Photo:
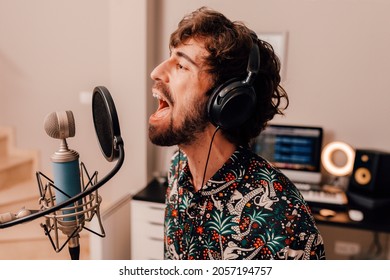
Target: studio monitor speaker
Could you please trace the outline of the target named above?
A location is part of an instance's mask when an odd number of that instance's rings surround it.
[[[390,153],[376,150],[361,150],[357,149],[356,151],[354,165],[348,188],[348,192],[359,194],[374,198],[390,198]]]

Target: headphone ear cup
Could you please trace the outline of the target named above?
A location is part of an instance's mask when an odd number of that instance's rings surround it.
[[[207,107],[207,111],[210,122],[215,126],[225,130],[230,130],[238,127],[246,122],[252,116],[256,103],[256,93],[252,85],[260,68],[260,54],[257,35],[252,31],[253,43],[249,55],[247,67],[247,76],[243,81],[236,78],[229,80],[218,87],[211,95],[208,101]]]
[[[207,108],[209,119],[214,125],[226,130],[236,128],[249,119],[254,109],[256,101],[256,95],[253,87],[241,81],[236,80],[234,81],[231,80],[223,84],[214,91],[210,97]]]

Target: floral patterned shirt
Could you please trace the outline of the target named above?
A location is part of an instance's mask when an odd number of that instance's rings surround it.
[[[186,157],[182,152],[176,153],[172,160],[168,178],[168,186],[166,197],[164,246],[165,259],[230,259],[325,259],[324,244],[309,208],[300,193],[290,180],[264,159],[248,150],[240,147],[232,155],[219,171],[208,181],[200,191],[195,193]]]

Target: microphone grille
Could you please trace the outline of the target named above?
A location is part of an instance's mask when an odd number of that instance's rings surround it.
[[[70,137],[75,137],[75,122],[74,117],[72,111],[62,111],[60,112],[54,112],[49,114],[45,117],[44,124],[44,128],[47,134],[51,137],[57,139],[64,139]]]

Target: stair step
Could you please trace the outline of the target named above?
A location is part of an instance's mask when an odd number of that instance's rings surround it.
[[[0,127],[0,159],[7,156],[9,153],[11,148],[10,143],[13,143],[13,132],[12,128],[6,127]]]
[[[45,234],[43,228],[39,225],[44,222],[45,218],[42,217],[33,221],[8,228],[0,229],[0,259],[5,260],[27,259],[32,260],[37,259],[41,260],[52,259],[70,259],[67,244],[58,254],[54,249],[49,239]],[[80,259],[89,259],[89,233],[84,230],[80,234]],[[66,240],[66,236],[59,232],[60,238],[60,247]],[[54,237],[53,232],[51,237]]]
[[[0,213],[10,212],[17,213],[23,206],[27,209],[39,209],[39,193],[38,184],[35,179],[31,179],[15,185],[12,188],[0,189]]]
[[[29,156],[17,155],[13,155],[0,159],[0,189],[4,189],[29,179],[32,177],[33,172],[33,168],[35,163],[33,158]]]
[[[8,153],[8,135],[5,133],[0,129],[0,159],[6,157]]]
[[[70,260],[69,252],[67,247],[57,253],[53,248],[48,239],[43,239],[20,241],[14,242],[0,243],[0,260]],[[89,243],[88,239],[84,240],[80,239],[80,260],[89,260],[90,256],[90,250]]]

